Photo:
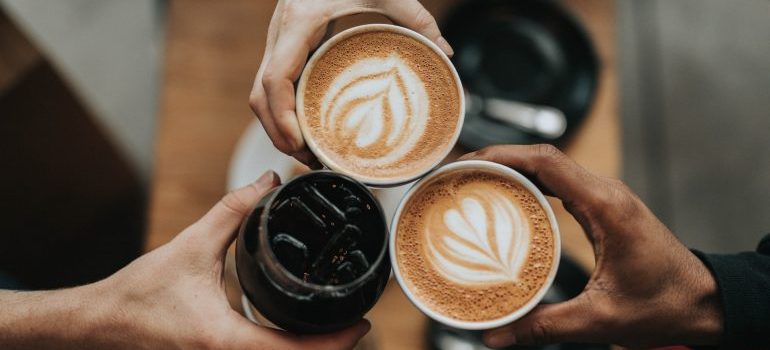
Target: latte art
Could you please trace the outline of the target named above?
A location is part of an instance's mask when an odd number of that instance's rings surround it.
[[[430,41],[404,28],[386,25],[368,25],[354,28],[339,34],[328,41],[308,61],[297,88],[297,118],[304,138],[309,148],[325,166],[371,185],[396,185],[411,181],[427,173],[447,155],[456,141],[462,125],[464,110],[462,88],[450,60],[437,48],[429,45]]]
[[[520,269],[527,257],[527,251],[530,245],[529,226],[521,211],[508,198],[495,192],[495,188],[490,186],[478,186],[477,188],[460,190],[454,207],[443,212],[434,212],[429,214],[426,236],[430,253],[428,257],[437,269],[447,277],[463,284],[474,283],[517,282]]]
[[[429,108],[426,104],[428,97],[422,81],[396,53],[386,58],[370,58],[362,59],[350,67],[333,81],[321,101],[320,122],[323,128],[344,147],[348,149],[359,165],[367,167],[384,166],[405,156],[420,139],[428,119]]]
[[[557,252],[555,236],[547,213],[534,194],[508,176],[484,169],[461,168],[443,172],[440,168],[437,174],[418,184],[413,193],[409,194],[397,218],[393,248],[398,274],[414,297],[431,310],[455,320],[472,321],[490,321],[509,315],[531,301],[542,289],[553,270]]]

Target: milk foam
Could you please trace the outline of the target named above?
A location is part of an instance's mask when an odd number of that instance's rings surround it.
[[[418,143],[427,123],[429,114],[428,97],[424,84],[415,72],[394,52],[386,58],[373,57],[363,58],[348,68],[333,80],[320,103],[320,124],[338,140],[354,146],[350,155],[354,161],[364,167],[374,167],[386,165],[402,158]],[[376,148],[378,152],[371,152],[370,148]]]
[[[529,224],[524,215],[512,199],[500,194],[494,187],[481,184],[474,184],[466,188],[460,189],[448,208],[444,206],[434,206],[435,211],[425,212],[429,216],[426,234],[429,251],[428,260],[447,278],[462,284],[516,282],[519,278],[519,272],[526,259],[530,243]]]
[[[469,168],[448,171],[428,180],[409,197],[399,216],[395,233],[395,251],[397,270],[407,287],[420,302],[433,311],[457,320],[474,321],[494,320],[510,314],[525,305],[542,290],[548,279],[554,265],[557,243],[547,213],[534,194],[506,176],[481,169]]]
[[[462,122],[462,95],[452,68],[443,55],[420,41],[407,35],[386,30],[354,34],[337,41],[318,57],[314,57],[304,71],[298,89],[298,115],[300,127],[309,146],[322,162],[334,170],[356,176],[374,184],[388,184],[408,181],[426,172],[444,158],[454,144]]]

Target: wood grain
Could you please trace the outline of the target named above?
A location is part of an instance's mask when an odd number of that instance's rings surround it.
[[[592,108],[584,122],[564,151],[570,157],[593,173],[609,177],[620,178],[621,156],[620,128],[618,113],[618,96],[615,40],[615,0],[570,0],[564,2],[581,20],[593,41],[601,66],[598,91]],[[580,226],[556,199],[552,201],[561,231],[564,250],[583,266],[591,270],[594,266],[593,251]]]
[[[168,35],[154,176],[150,214],[150,223],[146,249],[152,249],[170,240],[185,227],[195,221],[224,194],[227,167],[235,144],[247,124],[253,118],[247,104],[247,96],[261,58],[267,27],[275,2],[246,0],[230,1],[177,0],[170,3]],[[585,24],[596,45],[602,66],[598,95],[589,116],[565,149],[566,153],[591,171],[606,176],[618,177],[620,166],[620,140],[617,112],[617,86],[615,60],[615,6],[613,0],[567,0],[566,4]],[[380,301],[368,316],[374,324],[371,337],[381,350],[423,348],[425,317],[410,304],[395,282],[391,281]],[[580,227],[558,202],[553,202],[561,229],[565,251],[587,268],[594,267],[592,250]],[[376,15],[357,15],[338,22],[336,30],[371,21],[381,22],[385,19]],[[439,19],[454,1],[423,1],[426,7]]]
[[[155,165],[151,197],[148,234],[146,248],[152,249],[168,241],[184,228],[199,218],[224,194],[227,167],[235,144],[247,124],[254,118],[248,106],[247,99],[261,57],[268,23],[274,6],[274,2],[242,0],[226,1],[185,0],[170,2],[164,79],[161,95]]]

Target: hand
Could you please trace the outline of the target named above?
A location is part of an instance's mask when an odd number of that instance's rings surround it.
[[[494,146],[466,155],[460,159],[482,159],[504,164],[521,172],[549,194],[561,199],[565,208],[576,218],[592,243],[596,259],[596,267],[584,291],[573,299],[563,303],[538,306],[523,318],[509,325],[485,332],[484,339],[490,347],[500,347],[512,344],[542,344],[562,342],[612,343],[635,348],[677,344],[694,345],[717,345],[722,329],[722,318],[716,283],[706,266],[671,233],[626,185],[615,179],[604,178],[591,174],[550,145],[531,146]]]
[[[281,331],[260,327],[250,322],[231,308],[225,295],[224,274],[225,255],[241,222],[265,192],[279,183],[278,176],[269,171],[252,184],[228,194],[198,221],[184,230],[169,243],[141,257],[105,280],[86,286],[54,292],[22,292],[9,295],[0,293],[0,303],[6,316],[0,314],[0,348],[38,348],[183,349],[349,349],[370,329],[367,320],[334,334],[310,336],[297,336]],[[26,310],[13,311],[16,305],[27,305]],[[15,322],[12,315],[18,315],[21,324]],[[10,317],[5,310],[5,305],[10,306]],[[38,322],[27,322],[31,319],[39,318]],[[51,312],[38,309],[37,304]]]
[[[250,106],[259,119],[276,148],[309,166],[319,169],[320,165],[314,155],[307,149],[301,134],[295,112],[295,99],[294,82],[299,78],[309,53],[316,48],[331,31],[331,22],[338,18],[356,13],[373,12],[383,14],[397,24],[410,28],[422,34],[434,42],[450,57],[453,53],[452,48],[442,36],[432,15],[416,0],[279,0],[269,26],[264,55],[249,98]]]

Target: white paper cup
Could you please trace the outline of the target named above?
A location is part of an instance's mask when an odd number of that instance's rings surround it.
[[[420,178],[435,168],[449,153],[456,143],[464,122],[465,106],[464,94],[461,82],[455,68],[449,59],[440,49],[437,45],[420,34],[404,27],[385,24],[369,24],[351,28],[341,32],[330,39],[318,48],[308,61],[305,66],[296,89],[296,111],[300,128],[307,146],[323,165],[332,170],[350,176],[367,185],[377,187],[391,187],[405,184]],[[441,157],[437,157],[435,162],[418,173],[414,175],[384,179],[369,176],[351,171],[341,166],[329,158],[326,152],[313,138],[309,130],[304,112],[304,93],[309,73],[321,57],[331,48],[341,41],[358,34],[372,31],[389,31],[405,35],[420,42],[435,52],[442,59],[453,75],[459,99],[458,122],[455,130]]]
[[[561,246],[559,230],[553,210],[543,194],[532,182],[518,172],[507,167],[496,163],[478,160],[468,160],[451,163],[437,169],[423,178],[412,186],[401,201],[396,211],[390,228],[389,247],[392,268],[397,281],[401,288],[412,303],[425,314],[437,322],[459,329],[474,330],[481,330],[495,328],[512,322],[522,317],[535,307],[543,298],[553,282],[559,265]],[[546,280],[542,287],[526,304],[507,315],[495,319],[482,321],[465,321],[450,317],[433,310],[421,301],[409,288],[400,271],[396,253],[396,241],[398,224],[401,213],[405,205],[418,190],[437,176],[459,169],[477,169],[492,172],[501,175],[522,186],[534,195],[538,202],[547,214],[554,238],[554,260]]]

